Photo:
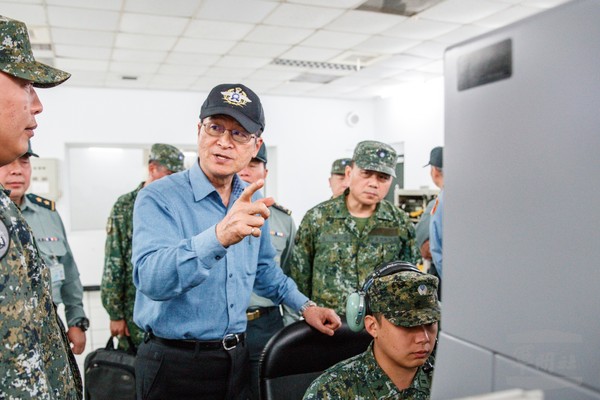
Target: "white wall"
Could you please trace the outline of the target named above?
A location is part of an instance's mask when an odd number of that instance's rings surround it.
[[[261,97],[266,115],[266,129],[263,137],[268,145],[277,148],[277,165],[269,164],[269,170],[277,169],[277,201],[291,209],[298,225],[306,210],[330,196],[327,180],[331,163],[336,158],[351,156],[355,144],[361,140],[371,139],[399,143],[404,142],[405,156],[405,188],[415,188],[430,185],[428,170],[421,167],[427,162],[430,148],[441,143],[443,135],[443,84],[437,81],[426,85],[408,86],[392,98],[374,101],[354,101],[266,96]],[[33,141],[37,153],[44,157],[59,158],[61,197],[58,203],[80,271],[84,285],[100,284],[105,234],[103,230],[71,231],[70,190],[79,190],[70,186],[67,170],[78,166],[69,164],[67,148],[76,145],[114,145],[126,147],[149,145],[156,142],[166,142],[180,147],[195,148],[198,113],[206,93],[78,88],[59,87],[48,90],[39,89],[38,93],[44,105],[44,112],[38,116],[39,127]],[[360,116],[359,123],[351,128],[346,122],[346,117],[351,111]],[[99,163],[97,173],[102,174],[106,169]],[[139,170],[121,172],[139,174]],[[91,175],[89,185],[95,185]]]

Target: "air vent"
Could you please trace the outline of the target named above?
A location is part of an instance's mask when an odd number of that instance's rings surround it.
[[[354,66],[346,64],[337,63],[319,62],[286,59],[276,58],[270,63],[273,65],[287,66],[305,68],[311,69],[332,70],[344,70],[348,71],[355,70]]]
[[[289,81],[293,82],[297,82],[316,83],[329,83],[338,78],[338,76],[329,75],[321,74],[307,73],[303,73],[294,78]]]
[[[123,80],[127,80],[134,81],[138,79],[138,77],[136,76],[122,76],[121,79]]]
[[[355,9],[360,10],[368,11],[412,17],[442,1],[440,0],[368,0]]]

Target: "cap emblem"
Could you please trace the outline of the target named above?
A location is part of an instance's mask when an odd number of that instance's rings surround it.
[[[223,95],[223,100],[227,103],[236,106],[244,106],[248,103],[252,102],[241,88],[237,87],[220,93]]]
[[[379,150],[378,155],[381,158],[385,158],[387,156],[387,152],[384,150]]]
[[[427,295],[428,291],[428,289],[426,285],[423,284],[419,286],[417,290],[420,296],[421,295]]]

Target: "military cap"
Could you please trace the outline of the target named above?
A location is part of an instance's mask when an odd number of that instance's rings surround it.
[[[2,16],[0,16],[0,70],[10,75],[33,82],[34,87],[46,88],[55,86],[63,82],[69,78],[70,74],[42,63],[35,60],[32,51],[26,25],[22,22]]]
[[[28,149],[26,153],[23,155],[38,157],[39,159],[39,156],[35,153],[32,150],[31,142],[29,139],[28,145]]]
[[[222,84],[218,85],[212,89],[201,107],[200,116],[201,120],[207,117],[220,114],[228,115],[233,118],[239,123],[250,133],[260,135],[264,131],[265,125],[264,111],[259,98],[252,90],[242,84]]]
[[[397,159],[397,155],[394,149],[390,146],[384,143],[376,141],[363,141],[358,143],[354,151],[353,161],[360,169],[375,171],[396,177],[395,170]]]
[[[401,271],[394,274],[375,278],[373,282],[367,291],[370,311],[374,313],[382,313],[386,319],[397,326],[410,327],[433,323],[440,320],[440,305],[437,298],[438,278],[433,275],[410,271]]]
[[[265,144],[263,142],[257,154],[254,158],[259,160],[266,164],[267,162],[267,152]]]
[[[433,148],[430,153],[430,158],[428,164],[425,165],[425,167],[430,165],[441,169],[443,168],[443,147],[439,146],[434,148]]]
[[[173,146],[167,144],[157,143],[152,145],[150,152],[149,161],[155,161],[162,165],[172,172],[179,172],[184,170],[184,155],[180,150]]]
[[[331,168],[331,175],[345,175],[345,167],[351,165],[353,159],[349,158],[342,158],[334,161]]]

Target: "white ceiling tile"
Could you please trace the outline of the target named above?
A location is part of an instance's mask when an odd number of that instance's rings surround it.
[[[281,81],[285,81],[293,78],[298,75],[298,71],[294,71],[286,70],[278,68],[274,68],[270,66],[266,66],[268,67],[262,68],[251,74],[248,78],[251,79],[263,80],[272,79]]]
[[[123,79],[124,74],[118,72],[108,74],[107,81],[112,87],[126,89],[145,89],[150,80],[152,74],[141,75],[137,75],[137,80]],[[129,76],[129,74],[126,75]]]
[[[256,93],[260,96],[264,93],[273,88],[281,84],[283,82],[274,78],[266,79],[257,79],[250,77],[244,78],[244,85],[250,88]],[[269,125],[267,125],[266,131],[268,132]]]
[[[5,2],[0,2],[0,14],[9,18],[25,22],[29,28],[36,25],[46,25],[47,21],[45,9],[42,5]]]
[[[329,30],[356,33],[377,34],[390,28],[406,19],[406,17],[395,15],[377,13],[368,11],[356,10],[352,10],[345,13],[327,25],[327,30]]]
[[[242,56],[246,56],[267,57],[274,58],[279,56],[289,49],[291,47],[288,45],[276,44],[264,44],[252,42],[240,42],[232,48],[229,53],[232,55]]]
[[[254,24],[248,24],[237,22],[229,22],[209,20],[193,20],[187,27],[183,36],[195,38],[226,40],[240,40],[244,38],[246,34],[254,28]]]
[[[366,1],[364,0],[333,0],[335,1],[329,0],[288,0],[289,3],[305,4],[307,5],[328,7],[337,8],[350,9],[354,9]]]
[[[268,91],[271,94],[288,95],[292,95],[301,94],[306,92],[323,86],[323,84],[314,83],[294,82],[286,82]]]
[[[442,58],[447,45],[441,43],[430,41],[426,41],[418,45],[407,50],[406,54],[433,59],[438,59]]]
[[[503,3],[516,4],[523,2],[525,0],[493,0],[491,1]]]
[[[565,3],[569,1],[570,0],[524,0],[521,4],[521,5],[526,6],[542,8],[551,8]]]
[[[159,74],[168,75],[184,75],[195,76],[196,78],[201,75],[207,70],[206,66],[190,65],[184,65],[178,64],[174,65],[172,64],[162,64],[159,68],[157,72]]]
[[[75,71],[79,70],[84,71],[108,71],[109,62],[104,60],[85,60],[65,58],[56,58],[54,64],[57,68],[62,69],[66,71]]]
[[[4,7],[5,4],[12,4],[16,3],[25,5],[26,4],[35,4],[40,5],[44,4],[44,0],[0,0],[0,6]],[[5,15],[6,16],[10,18],[12,17]]]
[[[420,41],[408,39],[379,36],[374,36],[359,45],[353,47],[356,49],[384,54],[397,54],[420,43]]]
[[[174,47],[174,50],[178,52],[185,52],[205,54],[214,54],[221,55],[225,54],[237,43],[234,41],[211,40],[187,38],[181,38]]]
[[[464,25],[459,28],[444,35],[439,36],[434,39],[435,42],[445,43],[449,45],[458,43],[468,39],[482,34],[490,30],[481,26],[469,25]]]
[[[169,1],[161,0],[126,0],[124,10],[128,12],[162,15],[190,17],[195,13],[202,1],[200,0],[167,0]]]
[[[196,90],[201,91],[207,93],[214,87],[218,85],[224,83],[228,82],[219,77],[215,77],[201,76],[197,81],[190,85],[190,90]]]
[[[189,53],[171,52],[163,62],[167,64],[178,65],[205,66],[208,66],[213,64],[222,56],[218,55],[199,54],[193,53]]]
[[[100,87],[104,86],[105,81],[107,76],[106,72],[85,71],[75,70],[69,70],[71,77],[66,81],[64,85],[65,87],[76,86],[83,86]]]
[[[236,68],[216,67],[212,67],[207,69],[203,76],[219,78],[225,81],[233,82],[234,81],[242,81],[246,77],[253,73],[256,70],[248,68]]]
[[[159,36],[154,36],[126,33],[118,33],[116,38],[115,47],[123,49],[132,49],[155,50],[171,50],[179,37],[174,36],[167,36],[163,35]]]
[[[512,23],[540,12],[540,9],[531,7],[515,6],[507,9],[491,15],[491,16],[484,18],[474,22],[475,25],[483,26],[487,28],[495,29]]]
[[[150,84],[162,84],[165,88],[169,86],[174,84],[179,85],[183,85],[183,87],[187,87],[194,83],[197,79],[199,75],[189,75],[179,74],[175,75],[171,74],[159,74],[161,73],[153,75],[150,79]]]
[[[344,32],[338,32],[323,30],[319,30],[306,39],[300,44],[304,46],[329,48],[338,49],[344,49],[355,46],[363,42],[369,38],[369,35],[363,34],[356,34]]]
[[[294,47],[287,52],[282,54],[280,58],[286,59],[301,60],[323,62],[328,61],[336,56],[340,54],[340,50],[334,49],[327,49],[310,47],[298,46]]]
[[[204,0],[202,4],[195,16],[196,18],[220,21],[235,22],[258,23],[262,21],[271,11],[277,7],[277,3],[265,1],[249,0]]]
[[[257,69],[263,67],[271,62],[271,58],[248,57],[225,55],[218,60],[215,64],[215,66],[230,67],[235,67],[252,68]]]
[[[48,15],[49,21],[54,27],[69,28],[92,30],[112,31],[117,30],[119,18],[119,13],[114,11],[97,10],[76,8],[56,7],[48,6]]]
[[[324,7],[319,8],[310,6],[290,4],[282,4],[263,20],[264,24],[287,27],[297,27],[319,29],[344,13],[343,9],[324,8]]]
[[[149,15],[129,13],[123,13],[119,26],[121,31],[132,33],[156,35],[179,35],[183,32],[189,21],[188,18],[164,16]]]
[[[114,72],[120,73],[124,75],[139,76],[143,74],[152,74],[156,72],[159,67],[159,63],[141,62],[113,61],[112,61],[109,67],[109,71]]]
[[[352,77],[364,77],[381,78],[385,78],[393,76],[397,74],[401,69],[395,69],[387,68],[379,66],[370,66],[361,69],[358,71],[353,73]]]
[[[484,18],[511,6],[509,4],[493,2],[485,0],[446,0],[426,10],[420,14],[421,18],[458,23],[467,24],[480,19]]]
[[[106,10],[120,11],[122,6],[123,0],[104,0],[100,1],[94,0],[45,0],[46,4],[54,6],[63,6],[81,8],[86,8]]]
[[[148,62],[151,63],[160,63],[165,59],[167,55],[167,51],[134,50],[130,49],[114,49],[112,56],[112,59],[118,61],[126,61],[144,63]]]
[[[257,27],[246,36],[245,41],[262,43],[283,44],[297,44],[309,36],[313,31],[309,29],[291,28],[287,28],[261,25]]]
[[[400,70],[406,70],[413,69],[431,62],[431,59],[404,54],[399,54],[378,62],[377,66],[384,68]]]
[[[424,18],[410,18],[385,31],[381,32],[381,35],[420,40],[428,40],[435,37],[449,32],[459,27],[459,24],[449,23],[423,19]]]
[[[41,27],[37,27],[32,25],[28,25],[28,32],[30,40],[30,43],[34,44],[49,44],[52,42],[49,28],[46,26]]]
[[[113,32],[78,29],[73,29],[55,28],[50,31],[54,42],[58,44],[83,45],[94,47],[111,47],[115,40],[115,35]]]
[[[54,49],[57,57],[74,58],[81,59],[102,60],[106,60],[110,59],[112,49],[107,47],[94,47],[78,45],[71,45],[57,44]]]
[[[439,75],[425,72],[417,71],[407,71],[394,76],[394,80],[398,81],[407,82],[424,82],[432,79],[439,78]]]
[[[444,64],[443,60],[437,60],[432,62],[416,68],[416,71],[423,72],[431,73],[432,74],[443,75],[444,71]]]
[[[361,87],[369,85],[378,82],[379,78],[370,77],[366,76],[350,76],[342,77],[328,84],[328,86],[354,86]]]

